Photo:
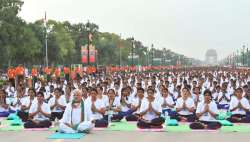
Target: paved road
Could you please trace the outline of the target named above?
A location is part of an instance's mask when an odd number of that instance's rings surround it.
[[[178,133],[156,132],[123,132],[97,131],[93,132],[90,134],[79,140],[50,140],[46,139],[49,135],[53,133],[54,132],[44,131],[40,132],[36,131],[31,132],[29,131],[24,131],[20,132],[0,132],[0,142],[72,142],[70,141],[77,142],[132,142],[212,142],[210,141],[218,142],[222,142],[249,141],[250,139],[250,133],[231,133],[209,132],[196,132]]]

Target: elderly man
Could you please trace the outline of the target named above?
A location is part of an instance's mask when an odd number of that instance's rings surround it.
[[[89,113],[85,103],[82,98],[82,94],[80,90],[75,90],[73,93],[74,97],[73,101],[67,105],[65,111],[63,115],[63,117],[60,121],[59,130],[59,132],[66,133],[71,133],[84,132],[88,133],[94,126],[94,125],[90,120]]]

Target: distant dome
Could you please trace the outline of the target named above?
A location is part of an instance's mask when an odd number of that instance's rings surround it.
[[[212,49],[210,49],[206,51],[206,56],[216,56],[217,58],[217,54],[216,50]]]
[[[216,50],[212,49],[210,49],[206,51],[205,57],[205,61],[206,61],[208,65],[216,65],[217,63],[217,54]]]

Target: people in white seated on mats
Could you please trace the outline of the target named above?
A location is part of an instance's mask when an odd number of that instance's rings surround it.
[[[164,118],[160,117],[161,116],[162,108],[160,103],[156,100],[154,95],[155,95],[154,89],[150,88],[147,91],[147,99],[144,99],[142,102],[140,109],[140,117],[137,123],[137,126],[142,129],[155,128],[160,128],[164,127],[161,125],[165,122]]]
[[[182,91],[182,97],[178,98],[176,102],[176,116],[171,116],[172,119],[175,119],[179,121],[186,121],[191,122],[195,121],[196,118],[194,113],[195,111],[195,105],[193,100],[190,95],[189,89],[187,88],[183,88]]]
[[[59,88],[55,88],[53,97],[50,99],[48,103],[51,109],[51,121],[55,121],[56,117],[58,120],[62,119],[63,114],[67,104],[66,105],[66,101],[65,99],[62,95],[62,90]]]
[[[85,103],[82,98],[82,94],[80,90],[74,90],[73,93],[73,98],[72,102],[68,103],[65,110],[62,118],[60,121],[59,128],[59,132],[64,133],[72,133],[83,132],[87,133],[94,127],[94,123],[93,123],[90,118],[90,114],[88,111],[88,107],[85,105],[88,105],[86,101]]]
[[[140,113],[140,109],[142,102],[145,98],[144,97],[144,89],[142,88],[137,88],[137,92],[134,99],[132,101],[131,108],[133,112],[132,114],[126,116],[126,120],[129,121],[137,121],[139,119]]]
[[[51,121],[49,120],[51,115],[51,111],[49,106],[48,104],[44,102],[44,94],[42,92],[38,92],[37,95],[37,101],[33,101],[33,102],[29,110],[29,119],[28,121],[24,123],[24,127],[27,128],[47,128],[51,126]]]
[[[203,101],[204,99],[204,97],[201,93],[200,87],[194,87],[192,97],[194,101],[195,105],[196,108],[198,104],[198,103]]]
[[[119,113],[120,116],[125,117],[133,113],[133,110],[131,109],[132,97],[130,93],[130,87],[125,87],[127,88],[123,88],[121,91],[120,104],[121,102],[121,111]]]
[[[227,110],[229,109],[229,105],[231,97],[231,95],[227,90],[227,84],[229,83],[225,82],[222,84],[221,92],[219,93],[217,103],[218,101],[218,109],[222,109]]]
[[[4,89],[0,89],[0,117],[8,117],[9,113],[10,115],[9,107],[9,103],[6,98],[7,95]]]
[[[168,115],[170,116],[174,116],[175,114],[175,112],[173,110],[175,106],[175,101],[174,103],[173,98],[169,93],[167,88],[163,87],[161,92],[162,94],[162,95],[159,99],[159,103],[161,104],[162,108],[162,112],[164,116]]]
[[[218,121],[217,123],[216,116],[218,115],[218,111],[217,104],[213,101],[212,96],[212,94],[210,90],[208,89],[204,91],[204,101],[200,102],[199,103],[196,110],[196,115],[198,119],[198,122],[194,122],[190,124],[190,128],[193,129],[218,129],[222,126],[221,125]]]
[[[108,125],[108,120],[104,118],[104,117],[106,110],[104,102],[100,99],[97,98],[97,90],[93,88],[92,88],[90,92],[90,99],[89,99],[85,102],[89,103],[87,105],[89,114],[90,112],[90,117],[93,122],[95,123],[95,127],[107,127]]]
[[[109,104],[106,109],[107,115],[104,117],[109,117],[110,114],[111,116],[111,121],[120,121],[123,117],[123,115],[119,114],[121,111],[121,106],[119,97],[115,95],[115,93],[114,89],[109,89],[107,93],[107,94],[109,98],[108,103],[109,101]],[[105,118],[106,120],[109,118]]]
[[[232,97],[230,102],[230,106],[229,110],[230,110],[232,114],[230,118],[228,118],[229,121],[234,123],[238,122],[243,123],[250,123],[250,119],[249,115],[246,115],[249,113],[250,105],[248,100],[244,97],[243,96],[243,89],[241,88],[237,88],[235,92],[235,96]]]
[[[29,114],[29,110],[34,100],[36,101],[38,100],[34,97],[36,97],[36,93],[35,89],[31,88],[28,91],[28,96],[24,98],[26,99],[20,100],[21,105],[20,108],[20,109],[17,113],[17,115],[21,118],[23,122],[26,122],[28,119]]]

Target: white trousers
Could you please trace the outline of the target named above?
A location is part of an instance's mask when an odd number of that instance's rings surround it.
[[[81,123],[80,123],[78,127],[77,126],[77,130],[75,130],[63,123],[60,123],[59,126],[59,132],[64,133],[74,133],[86,131],[90,131],[94,126],[94,124],[89,121],[85,121]]]

